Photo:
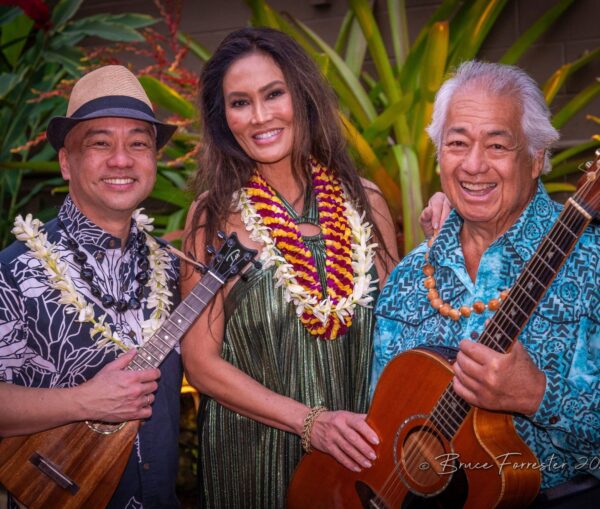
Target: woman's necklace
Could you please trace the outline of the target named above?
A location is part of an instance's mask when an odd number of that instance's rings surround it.
[[[39,260],[47,275],[50,286],[62,293],[58,303],[66,305],[68,314],[77,313],[76,321],[92,323],[90,334],[93,340],[97,334],[101,337],[95,342],[98,348],[110,345],[126,350],[128,349],[117,333],[112,331],[110,324],[106,322],[106,313],[96,319],[93,305],[87,301],[76,288],[68,272],[68,266],[61,258],[56,245],[47,241],[47,234],[42,231],[43,223],[29,214],[24,219],[20,214],[16,218],[12,232],[18,240],[23,241],[31,251],[34,258]],[[147,232],[153,231],[152,220],[138,209],[132,216],[139,230],[138,239],[145,237],[144,245],[147,247],[150,272],[148,283],[151,291],[145,304],[146,309],[153,310],[149,319],[142,322],[142,333],[144,342],[152,336],[160,327],[169,314],[172,294],[168,288],[166,270],[170,263],[169,255]]]
[[[481,314],[486,310],[495,312],[500,306],[501,302],[507,298],[509,293],[508,289],[502,291],[497,298],[490,299],[487,304],[481,301],[475,301],[471,307],[465,305],[455,308],[441,299],[436,288],[435,269],[429,262],[429,251],[437,235],[436,233],[427,243],[427,249],[424,256],[425,260],[425,264],[422,271],[425,275],[423,282],[424,287],[428,290],[427,297],[432,307],[438,311],[442,316],[451,318],[452,320],[457,321],[462,317],[468,318],[473,313]]]
[[[319,222],[326,249],[326,295],[323,294],[314,257],[303,241],[300,231],[281,200],[257,171],[253,175],[237,198],[242,220],[250,234],[251,239],[264,245],[260,256],[265,268],[275,264],[275,287],[283,286],[286,301],[295,303],[297,314],[301,322],[311,334],[327,339],[334,339],[345,333],[351,324],[356,305],[368,306],[373,299],[370,294],[376,287],[377,280],[372,279],[369,272],[373,264],[375,244],[369,244],[371,227],[347,200],[341,185],[329,170],[311,159],[312,184],[319,213]]]

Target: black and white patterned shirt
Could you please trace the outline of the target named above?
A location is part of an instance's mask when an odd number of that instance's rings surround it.
[[[31,387],[70,387],[81,384],[95,375],[103,366],[117,357],[121,351],[110,347],[98,348],[90,334],[91,324],[76,321],[77,313],[67,314],[65,305],[59,303],[61,293],[51,286],[40,261],[34,258],[23,242],[17,241],[0,253],[0,381]],[[138,231],[134,221],[124,250],[119,239],[102,230],[81,213],[68,196],[56,218],[44,226],[49,242],[55,244],[78,292],[93,305],[96,318],[107,313],[106,321],[129,347],[142,344],[142,322],[150,317],[145,305],[150,285],[145,286],[141,309],[119,313],[112,307],[105,310],[100,300],[91,294],[90,285],[80,277],[81,266],[74,259],[74,254],[67,244],[68,236],[76,241],[94,272],[93,282],[100,287],[102,295],[109,294],[117,299],[131,295],[138,283],[134,280],[137,272],[135,239]],[[127,467],[109,507],[114,508],[164,508],[179,507],[175,494],[179,421],[179,395],[182,373],[179,351],[172,351],[161,365],[161,375],[151,418],[141,427]],[[179,297],[177,260],[173,257],[167,272],[168,285],[173,294],[173,303],[177,305]]]

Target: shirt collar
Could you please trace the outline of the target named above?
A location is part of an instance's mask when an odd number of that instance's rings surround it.
[[[93,252],[99,248],[107,249],[121,249],[121,240],[101,228],[88,219],[79,209],[68,194],[58,214],[59,220],[64,226],[69,236],[76,240],[80,246],[91,252]],[[133,240],[138,231],[134,221],[131,219],[131,227],[126,244],[127,247],[132,245]]]
[[[536,193],[517,220],[505,233],[495,240],[493,244],[502,243],[508,243],[523,261],[529,260],[542,239],[550,229],[558,214],[558,205],[550,199],[541,181],[538,181]],[[430,251],[430,258],[435,265],[459,265],[464,266],[464,258],[459,239],[459,234],[463,224],[463,220],[456,211],[452,210],[442,227]]]

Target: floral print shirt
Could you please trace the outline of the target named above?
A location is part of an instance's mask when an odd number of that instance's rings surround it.
[[[587,228],[520,335],[520,340],[536,364],[546,375],[546,393],[534,416],[515,415],[514,421],[517,431],[538,459],[542,474],[542,487],[549,487],[586,472],[600,477],[600,226],[593,224]],[[560,213],[561,206],[552,201],[540,184],[535,196],[512,227],[492,243],[482,256],[475,283],[467,272],[459,237],[463,221],[455,211],[451,213],[430,250],[430,260],[435,269],[435,276],[440,297],[455,308],[478,301],[487,302],[512,285]],[[374,362],[372,370],[372,392],[387,362],[397,355],[420,345],[457,347],[461,339],[477,340],[492,312],[488,311],[455,321],[444,317],[431,307],[423,283],[423,267],[426,244],[422,244],[405,257],[390,276],[376,306],[376,325],[374,335]]]
[[[81,384],[92,377],[106,364],[116,358],[120,351],[110,346],[99,348],[89,334],[91,324],[76,321],[77,313],[69,314],[59,300],[62,294],[51,286],[40,261],[34,258],[23,242],[17,241],[0,253],[0,383],[13,383],[29,387],[69,387]],[[115,297],[130,296],[136,287],[135,238],[139,231],[133,221],[125,249],[121,250],[121,241],[90,222],[67,196],[58,216],[43,227],[50,242],[56,245],[78,292],[93,305],[96,318],[107,313],[106,320],[130,348],[142,343],[142,323],[151,315],[144,304],[149,292],[149,285],[145,286],[141,309],[118,313],[113,307],[105,309],[91,293],[89,284],[80,277],[80,268],[66,242],[69,236],[79,244],[94,272],[93,282],[105,293]],[[172,351],[163,362],[152,417],[141,426],[130,460],[109,508],[178,507],[175,491],[175,479],[177,471],[179,416],[179,392],[182,376],[179,351]],[[171,256],[171,265],[168,269],[167,279],[175,305],[179,298],[177,260]]]

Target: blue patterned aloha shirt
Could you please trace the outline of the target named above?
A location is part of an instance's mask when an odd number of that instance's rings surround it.
[[[45,271],[22,242],[17,241],[0,253],[0,383],[12,383],[30,387],[71,387],[80,384],[94,376],[104,365],[116,358],[120,351],[110,348],[98,348],[90,336],[91,324],[76,322],[77,314],[65,314],[65,306],[59,303],[60,292],[50,287]],[[108,507],[117,509],[162,508],[180,507],[175,494],[175,483],[178,467],[179,393],[182,377],[182,370],[179,351],[172,351],[162,363],[158,390],[155,394],[152,417],[143,423],[121,481]],[[138,231],[133,221],[125,249],[121,251],[121,241],[90,222],[68,196],[59,212],[59,217],[71,237],[78,242],[94,272],[94,283],[99,285],[103,293],[120,296],[135,286],[136,264],[132,262],[135,250],[133,241]],[[73,259],[73,253],[67,248],[65,232],[56,218],[44,226],[49,241],[56,244],[62,259],[67,263],[69,273],[77,289],[87,301],[93,303],[96,318],[107,312],[107,321],[130,348],[142,343],[142,321],[150,317],[145,305],[139,310],[128,310],[120,314],[112,308],[105,309],[91,293],[88,284],[79,277],[80,267]],[[179,298],[177,260],[171,256],[172,263],[166,275],[175,305]],[[144,290],[146,298],[150,289],[148,284]]]
[[[583,473],[591,473],[600,478],[600,227],[596,224],[588,227],[519,337],[536,364],[545,373],[547,381],[545,395],[536,413],[530,417],[516,415],[514,421],[518,432],[537,457],[542,471],[542,488],[548,488]],[[435,277],[441,298],[456,308],[479,301],[487,302],[512,285],[558,216],[562,207],[551,200],[540,183],[536,194],[514,225],[491,244],[482,257],[475,284],[468,275],[459,239],[462,221],[455,210],[450,214],[430,250],[430,259],[436,270]],[[430,306],[423,283],[423,268],[426,246],[424,242],[403,259],[390,276],[381,294],[375,311],[376,319],[372,381],[373,390],[386,364],[397,354],[422,344],[456,347],[464,337],[476,340],[484,328],[484,323],[492,314],[488,311],[455,321],[443,317]]]

